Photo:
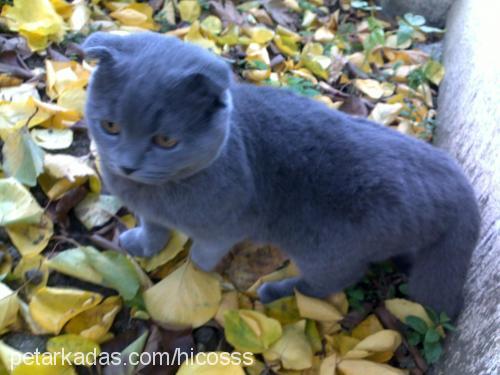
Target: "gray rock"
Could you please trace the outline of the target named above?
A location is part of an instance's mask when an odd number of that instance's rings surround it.
[[[500,373],[500,357],[499,353],[500,335],[500,296],[499,292],[500,278],[500,158],[500,56],[495,49],[498,44],[498,38],[494,31],[498,27],[499,1],[457,0],[449,13],[444,44],[443,58],[446,74],[439,91],[436,145],[445,149],[459,160],[475,188],[481,210],[482,232],[479,243],[474,253],[465,291],[465,305],[457,324],[459,330],[447,339],[445,355],[432,373],[442,375],[487,375]]]
[[[391,17],[401,16],[407,13],[411,13],[421,15],[425,17],[428,25],[442,27],[445,23],[447,13],[451,6],[456,0],[379,0],[380,4],[383,8],[384,13]]]

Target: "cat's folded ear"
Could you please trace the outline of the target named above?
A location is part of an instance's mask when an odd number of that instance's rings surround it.
[[[200,96],[206,97],[219,98],[229,87],[231,83],[231,71],[228,65],[224,61],[216,59],[218,60],[212,60],[210,65],[206,65],[190,72],[185,70],[181,75],[182,86],[189,91],[196,93]]]
[[[116,52],[119,48],[122,43],[123,43],[122,38],[124,37],[104,32],[97,32],[90,35],[81,46],[84,52],[85,58],[98,59],[100,63],[103,62],[113,62],[115,58]]]

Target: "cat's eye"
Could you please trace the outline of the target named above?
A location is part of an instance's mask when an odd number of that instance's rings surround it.
[[[153,143],[159,147],[168,149],[176,146],[178,142],[176,139],[163,135],[155,135],[153,138]]]
[[[107,121],[103,121],[102,120],[101,125],[105,132],[112,135],[116,135],[120,133],[120,129],[121,130],[119,125],[113,122]]]

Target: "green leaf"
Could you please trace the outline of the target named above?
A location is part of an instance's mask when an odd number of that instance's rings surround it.
[[[436,363],[439,359],[442,354],[443,351],[442,346],[439,342],[431,343],[424,342],[424,357],[427,363],[430,364]]]
[[[441,336],[439,334],[435,329],[431,328],[426,332],[424,340],[425,343],[434,343],[439,342]]]
[[[426,322],[422,319],[418,317],[414,316],[408,316],[405,321],[405,323],[417,332],[423,335],[427,332],[428,328]]]
[[[412,331],[408,333],[407,338],[409,344],[413,346],[417,346],[421,341],[421,335],[418,333],[414,331]]]
[[[453,325],[449,323],[443,323],[442,326],[448,331],[453,332],[457,331],[457,328]]]
[[[135,298],[140,286],[140,279],[133,265],[126,255],[115,251],[110,251],[100,252],[91,246],[87,247],[80,247],[63,251],[47,262],[49,267],[67,275],[110,288],[117,290],[122,296],[126,302]]]
[[[434,310],[430,308],[426,307],[425,308],[425,309],[430,318],[433,323],[437,325],[439,323],[439,319],[438,316]]]
[[[451,320],[445,312],[441,312],[439,316],[439,323],[446,323],[451,321]]]
[[[402,283],[404,284],[399,285],[398,289],[400,293],[406,296],[408,296],[408,284],[406,283]]]
[[[7,175],[12,176],[25,185],[32,187],[36,186],[37,178],[43,171],[44,152],[33,140],[26,128],[20,130],[9,134],[5,141],[2,151],[4,162],[4,169]]]
[[[423,16],[419,15],[415,15],[411,13],[406,13],[404,16],[404,20],[409,24],[416,27],[423,26],[426,22],[425,18]]]
[[[397,33],[397,46],[402,45],[408,41],[412,39],[415,31],[411,26],[404,22],[400,22],[399,27]]]

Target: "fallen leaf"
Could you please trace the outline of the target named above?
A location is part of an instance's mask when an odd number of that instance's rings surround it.
[[[409,316],[415,316],[423,320],[429,327],[434,326],[430,318],[422,305],[418,304],[418,303],[403,299],[396,298],[384,301],[385,306],[388,311],[402,322],[405,323],[406,318]]]
[[[326,322],[338,322],[343,319],[343,315],[338,311],[336,307],[332,305],[325,301],[311,297],[306,296],[295,290],[295,297],[296,295],[298,309],[301,317],[319,321]]]
[[[201,8],[197,0],[181,0],[178,4],[178,8],[180,15],[181,21],[186,21],[191,23],[197,20],[201,13]]]
[[[242,309],[244,310],[230,310],[225,313],[224,318],[224,328],[225,336],[228,342],[241,352],[248,351],[254,353],[261,353],[270,348],[270,346],[280,338],[282,334],[281,324],[275,319],[270,318],[259,312],[250,310]]]
[[[47,150],[61,150],[66,149],[72,145],[73,139],[73,131],[69,129],[50,129],[36,128],[30,131],[33,140],[37,145]]]
[[[373,79],[355,79],[354,82],[354,86],[359,90],[372,99],[379,100],[384,94],[384,89],[380,82]]]
[[[403,104],[401,103],[388,104],[384,103],[377,103],[370,114],[369,119],[381,124],[385,125],[389,125],[394,122],[397,117],[403,108]]]
[[[75,334],[65,334],[49,338],[46,345],[48,352],[56,354],[57,353],[68,353],[67,359],[74,365],[85,366],[91,366],[96,362],[97,358],[101,352],[100,346],[98,344],[91,340]]]
[[[26,185],[32,187],[36,185],[37,177],[43,172],[43,167],[44,153],[40,147],[34,142],[26,128],[23,128],[19,131],[10,133],[5,140],[2,150],[3,158],[4,162],[3,166],[6,173]]]
[[[137,260],[140,265],[146,272],[150,272],[169,262],[170,260],[174,259],[177,255],[183,251],[189,239],[186,235],[180,232],[175,230],[171,230],[170,235],[169,241],[163,250],[157,254],[152,257],[146,258],[137,258]]]
[[[0,181],[0,226],[8,226],[16,224],[36,224],[40,222],[43,212],[43,211],[39,205],[27,189],[19,182],[13,178],[2,178]]]
[[[207,375],[244,375],[245,372],[240,364],[237,364],[230,360],[231,358],[224,352],[203,352],[197,354],[194,359],[185,361],[179,369],[176,375],[196,375],[200,374]]]
[[[64,327],[64,331],[67,333],[77,334],[81,336],[97,343],[101,343],[106,338],[116,316],[122,308],[121,298],[117,296],[112,296],[103,300],[100,304],[85,311],[72,318]]]
[[[191,261],[187,261],[177,269],[158,283],[144,292],[143,296],[147,311],[153,319],[163,324],[174,327],[182,327],[191,326],[194,328],[199,327],[215,316],[221,299],[220,283],[218,279],[212,274],[204,272],[195,268]],[[169,298],[165,298],[166,295],[172,296]]]
[[[90,190],[96,193],[100,192],[101,184],[96,172],[86,164],[83,160],[70,155],[60,154],[46,154],[44,161],[44,173],[39,178],[39,183],[42,189],[50,199],[54,200],[60,197],[66,192],[89,181]]]
[[[139,3],[134,2],[129,4],[123,3],[113,3],[112,7],[114,11],[110,13],[111,17],[118,20],[123,26],[127,26],[136,27],[149,30],[157,30],[158,26],[153,19],[153,10],[149,4]]]
[[[283,335],[266,351],[263,353],[265,360],[272,363],[275,361],[279,360],[285,369],[294,370],[304,370],[312,367],[313,353],[309,342],[305,334],[305,329],[306,321],[302,320],[296,323],[288,325],[283,328]]]
[[[101,302],[102,298],[100,294],[75,289],[65,288],[45,287],[40,289],[33,295],[29,305],[29,311],[35,322],[43,328],[52,333],[57,335],[68,321],[80,313],[97,305]]]
[[[45,49],[50,41],[60,42],[65,34],[65,28],[63,18],[57,14],[50,0],[14,0],[13,6],[8,5],[4,5],[2,9],[1,16],[6,18],[9,29],[18,32],[27,39],[29,47],[36,52]]]
[[[139,290],[141,283],[135,267],[129,257],[122,253],[115,251],[107,251],[101,252],[92,247],[89,246],[85,247],[80,247],[63,251],[47,262],[48,267],[70,276],[117,290],[126,301],[133,299]]]
[[[347,359],[345,360],[341,360],[337,366],[337,368],[342,375],[361,375],[359,374],[368,375],[407,375],[408,371],[398,369],[391,366],[385,364],[381,364],[365,360],[351,360]]]
[[[86,197],[74,208],[75,215],[82,223],[89,230],[95,227],[103,225],[113,218],[122,206],[121,201],[116,197],[109,195],[93,193],[88,193]]]
[[[19,302],[18,298],[17,293],[12,290],[6,285],[4,283],[0,283],[0,333],[1,335],[9,330],[9,326],[16,322],[19,308]]]

